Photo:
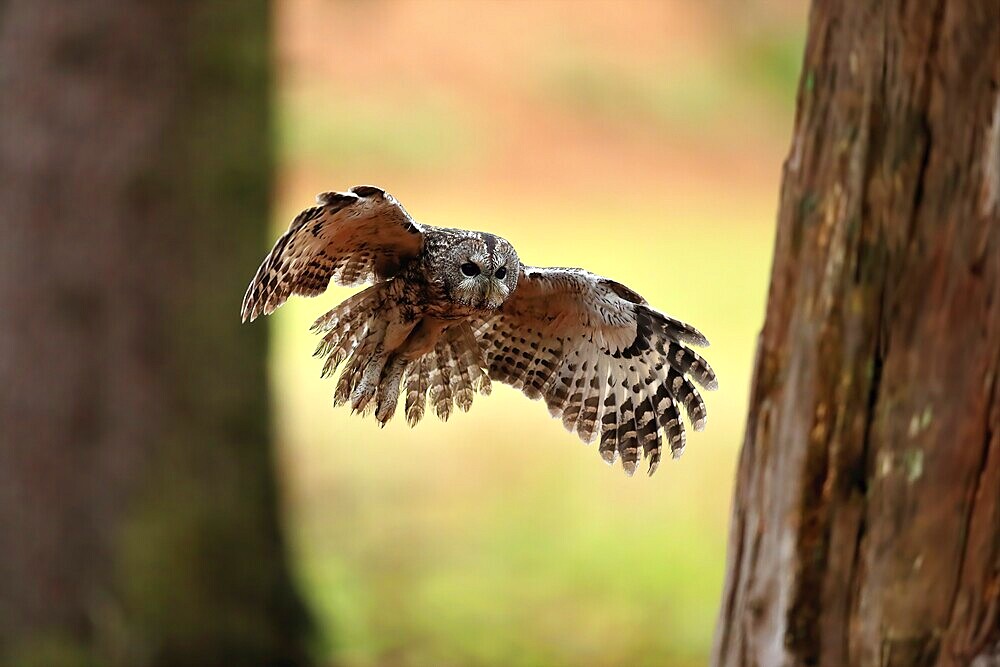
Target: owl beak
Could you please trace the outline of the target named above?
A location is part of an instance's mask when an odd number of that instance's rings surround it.
[[[484,298],[485,306],[494,309],[499,308],[507,298],[509,291],[505,284],[497,279],[490,279],[487,284],[486,291]]]

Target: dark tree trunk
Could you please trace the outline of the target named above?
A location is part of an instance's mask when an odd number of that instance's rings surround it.
[[[725,589],[714,651],[715,666],[844,665],[1000,665],[1000,389],[1000,5],[996,0],[862,1],[813,3],[793,144],[785,168],[768,310],[759,344],[746,437],[738,469]]]
[[[9,0],[0,4],[0,551],[0,664],[7,666],[302,665],[305,613],[293,589],[283,549],[269,435],[265,369],[265,327],[240,327],[238,312],[244,282],[264,249],[271,177],[268,2],[195,2],[168,0],[69,2]]]

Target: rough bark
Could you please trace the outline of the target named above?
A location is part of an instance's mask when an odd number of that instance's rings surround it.
[[[271,174],[268,3],[101,0],[94,2],[0,2],[0,547],[0,665],[60,667],[74,665],[291,665],[303,663],[304,611],[292,587],[283,550],[269,441],[265,327],[240,328],[238,312],[243,282],[265,244]]]
[[[1000,388],[1000,5],[994,0],[877,1],[835,2],[816,0],[812,8],[792,147],[784,168],[777,237],[766,320],[759,343],[747,429],[737,474],[725,588],[713,656],[715,666],[826,665],[1000,665]]]

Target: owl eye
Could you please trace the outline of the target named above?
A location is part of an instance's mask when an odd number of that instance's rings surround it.
[[[505,267],[500,267],[495,273],[495,277],[498,279],[503,279],[506,275],[507,271]]]
[[[463,275],[470,277],[479,275],[481,271],[478,265],[471,262],[467,262],[461,265],[460,269]]]

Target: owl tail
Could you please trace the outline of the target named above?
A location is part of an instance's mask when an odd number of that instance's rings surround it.
[[[406,371],[406,387],[405,410],[408,423],[413,426],[423,418],[429,395],[432,408],[442,421],[447,421],[455,405],[462,411],[470,410],[476,390],[487,396],[491,390],[490,380],[483,367],[482,354],[473,332],[468,322],[462,321],[450,326],[442,332],[433,349],[410,363]]]
[[[405,387],[405,409],[407,420],[412,427],[423,417],[429,397],[431,406],[440,419],[448,420],[454,405],[465,412],[470,408],[476,391],[487,394],[491,391],[490,381],[483,368],[482,353],[468,322],[457,322],[443,330],[431,350],[416,359],[405,358],[384,347],[386,329],[388,324],[386,302],[388,283],[379,283],[349,298],[313,322],[312,331],[323,336],[313,356],[325,357],[321,377],[333,376],[346,360],[334,393],[334,405],[350,403],[355,411],[366,413],[374,404],[376,417],[383,425],[394,415],[402,388]]]

